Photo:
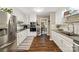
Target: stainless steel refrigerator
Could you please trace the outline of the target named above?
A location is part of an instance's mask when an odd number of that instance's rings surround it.
[[[11,16],[9,20],[8,27],[8,42],[16,40],[16,38],[17,34],[16,36],[17,31],[16,18],[16,16],[12,15]]]
[[[0,41],[1,43],[0,43],[0,51],[4,52],[4,51],[7,52],[7,51],[11,51],[11,50],[16,49],[16,45],[18,44],[16,42],[17,42],[17,24],[16,24],[16,16],[15,15],[9,14],[9,17],[7,13],[4,13],[4,12],[0,12],[1,15],[0,15],[0,22],[1,20],[4,20],[4,22],[0,24],[7,25],[2,27],[0,27],[0,29],[2,29],[2,31],[4,31],[4,32],[0,33],[1,35],[0,35],[1,38],[0,38]],[[2,14],[1,13],[2,13]],[[7,21],[6,21],[7,20]],[[6,23],[6,24],[5,23]],[[5,33],[4,32],[5,32]],[[4,33],[4,34],[3,33]],[[6,37],[5,37],[6,36]]]

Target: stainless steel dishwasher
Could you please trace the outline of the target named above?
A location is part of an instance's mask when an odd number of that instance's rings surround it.
[[[74,40],[73,47],[73,52],[79,52],[79,41]]]

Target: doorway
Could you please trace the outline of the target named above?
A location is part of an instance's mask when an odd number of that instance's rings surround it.
[[[41,30],[40,31],[42,36],[43,34],[47,35],[48,33],[48,19],[46,18],[42,18],[40,19],[41,21],[40,26],[41,24],[40,28]]]

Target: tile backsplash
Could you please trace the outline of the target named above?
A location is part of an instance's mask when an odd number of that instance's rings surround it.
[[[66,22],[67,21],[71,22],[69,23],[64,24],[67,26],[63,27],[65,31],[65,27],[66,29],[66,31],[72,32],[73,30],[73,25],[74,27],[74,32],[75,34],[79,34],[79,14],[76,15],[68,17],[67,18]],[[72,24],[72,22],[73,22],[73,23]]]
[[[72,23],[75,25],[69,24],[67,22],[67,25],[62,27],[63,30],[67,32],[71,32],[71,34],[74,30],[74,34],[78,34],[79,36],[79,23]],[[74,25],[74,29],[73,31],[73,27]]]
[[[79,23],[74,23],[74,32],[75,34],[79,34]]]

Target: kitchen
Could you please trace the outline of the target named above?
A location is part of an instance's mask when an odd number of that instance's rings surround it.
[[[1,12],[0,10],[0,51],[3,52],[7,52],[21,50],[29,50],[33,42],[34,38],[38,36],[38,37],[40,36],[44,38],[44,40],[46,36],[50,36],[49,41],[54,41],[54,42],[61,51],[59,51],[59,52],[63,51],[61,52],[79,52],[79,26],[78,27],[79,23],[79,10],[76,10],[72,8],[72,9],[68,7],[9,7],[7,8],[0,8]],[[55,52],[57,52],[56,50]]]

